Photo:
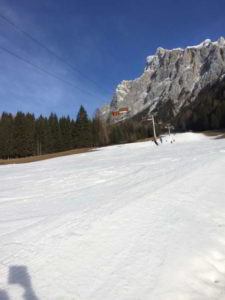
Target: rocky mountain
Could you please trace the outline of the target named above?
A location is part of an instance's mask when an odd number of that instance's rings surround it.
[[[200,45],[188,47],[184,49],[179,48],[170,50],[158,48],[155,55],[147,57],[147,62],[143,73],[139,78],[129,81],[123,80],[117,87],[113,98],[110,105],[106,105],[102,110],[103,116],[112,116],[112,112],[118,111],[122,108],[127,107],[129,111],[116,117],[117,121],[121,119],[131,118],[139,114],[144,114],[146,115],[154,113],[163,121],[171,122],[184,111],[188,107],[198,99],[202,91],[209,89],[209,87],[224,79],[225,75],[225,40],[222,36],[218,41],[213,42],[208,39],[201,43]]]

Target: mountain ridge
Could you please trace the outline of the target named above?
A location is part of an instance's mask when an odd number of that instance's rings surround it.
[[[209,38],[197,46],[189,46],[183,49],[179,48],[169,50],[161,47],[157,48],[155,55],[147,56],[146,63],[143,74],[139,77],[133,80],[123,80],[117,87],[111,103],[103,107],[101,111],[105,118],[109,118],[115,121],[131,118],[145,110],[147,115],[152,114],[157,114],[160,120],[167,122],[174,118],[187,106],[194,103],[202,89],[214,84],[225,76],[225,39],[222,37],[213,43]],[[130,113],[124,114],[116,119],[112,118],[111,113],[118,110],[123,107],[128,107]]]

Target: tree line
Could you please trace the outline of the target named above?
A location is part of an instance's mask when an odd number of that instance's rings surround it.
[[[58,118],[55,113],[51,113],[49,117],[39,116],[37,119],[34,114],[29,113],[17,112],[15,116],[10,113],[3,112],[0,118],[0,159],[19,158],[65,151],[85,147],[98,147],[121,143],[133,142],[139,139],[146,138],[152,136],[152,130],[150,124],[144,125],[136,121],[129,120],[112,125],[109,121],[103,119],[99,111],[97,111],[94,117],[90,119],[85,109],[82,105],[78,112],[76,119],[72,119],[68,116]]]

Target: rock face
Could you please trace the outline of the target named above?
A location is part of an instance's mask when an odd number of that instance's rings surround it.
[[[130,81],[123,81],[117,86],[115,94],[110,105],[101,110],[106,115],[122,107],[129,107],[129,113],[122,118],[130,118],[144,111],[148,114],[157,113],[162,120],[167,120],[175,117],[181,110],[191,103],[195,101],[198,95],[205,87],[214,83],[224,76],[225,72],[225,39],[221,37],[218,41],[214,42],[210,40],[206,40],[199,45],[185,48],[186,49],[177,49],[167,50],[162,48],[158,48],[155,55],[147,57],[147,62],[143,74],[137,79]]]

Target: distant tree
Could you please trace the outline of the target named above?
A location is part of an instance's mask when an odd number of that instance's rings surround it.
[[[99,118],[94,118],[92,122],[92,142],[93,146],[98,147],[102,145],[101,140],[101,122]]]
[[[36,119],[35,126],[35,135],[36,153],[37,155],[41,155],[43,154],[50,153],[51,143],[51,137],[50,130],[48,122],[48,119],[40,115],[38,119]]]
[[[220,124],[219,121],[218,117],[217,117],[216,113],[215,113],[211,115],[211,128],[214,129],[218,129]]]
[[[24,113],[20,112],[18,112],[15,117],[14,120],[13,125],[13,156],[18,157],[22,157],[31,156],[35,154],[35,120],[34,115],[30,114],[29,113],[25,115]]]
[[[97,109],[94,117],[92,121],[92,131],[93,145],[96,146],[103,146],[108,144],[109,142],[109,138],[108,127],[107,123],[102,116],[100,111],[98,110]]]
[[[221,103],[220,109],[221,111],[221,122],[220,126],[221,128],[225,128],[225,101],[224,101]],[[225,91],[224,93],[224,100],[225,100]]]
[[[111,128],[110,136],[110,140],[111,144],[117,144],[122,143],[124,142],[124,138],[123,138],[124,136],[121,124],[114,126]]]
[[[25,130],[24,134],[26,139],[25,156],[30,156],[34,155],[36,151],[35,146],[35,118],[33,114],[27,113],[25,117]]]
[[[61,143],[62,151],[63,151],[67,150],[72,149],[72,126],[71,121],[69,116],[65,117],[63,117],[59,119],[59,124],[61,135]]]
[[[13,119],[12,114],[10,114],[3,112],[0,121],[0,157],[4,159],[9,158],[11,158],[13,155]]]
[[[22,112],[17,112],[17,113],[14,120],[13,137],[14,147],[13,151],[15,157],[25,157],[26,155],[26,138],[25,134],[26,130],[26,118],[24,113]]]
[[[62,151],[62,144],[60,128],[58,118],[56,114],[55,113],[51,113],[48,120],[49,132],[50,134],[49,139],[48,152],[51,153],[58,152]]]
[[[76,123],[74,127],[74,133],[73,137],[74,139],[74,143],[76,146],[77,147],[87,147],[92,146],[92,134],[91,121],[89,121],[87,112],[86,111],[82,105],[81,106],[77,115]]]

